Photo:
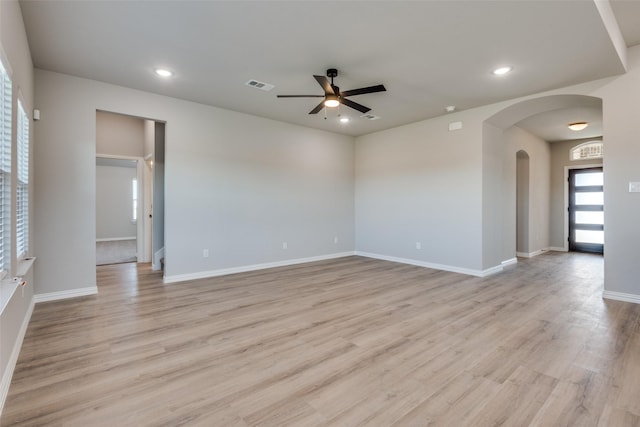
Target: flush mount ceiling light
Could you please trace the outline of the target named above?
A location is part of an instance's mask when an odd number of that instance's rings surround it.
[[[155,72],[158,76],[167,78],[172,76],[173,74],[172,72],[166,69],[161,68],[157,68],[156,67]]]
[[[341,123],[347,123],[351,120],[347,117],[341,117],[340,120]]]
[[[331,108],[336,107],[341,104],[340,103],[338,97],[334,95],[327,95],[325,100],[324,102],[324,106],[327,107]]]
[[[507,66],[503,66],[505,67],[500,67],[493,70],[493,74],[496,75],[504,75],[508,73],[513,70],[513,67]]]
[[[586,122],[575,122],[569,124],[568,127],[570,129],[573,131],[580,131],[584,129],[588,126],[588,123]]]

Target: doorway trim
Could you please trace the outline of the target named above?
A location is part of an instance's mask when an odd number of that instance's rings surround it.
[[[144,192],[144,172],[143,174],[144,161],[143,157],[106,154],[95,153],[96,159],[100,158],[122,160],[131,160],[136,161],[136,176],[138,188],[138,195],[142,197],[142,202],[139,202],[137,208],[136,235],[136,262],[139,263],[144,262],[144,239],[147,238],[144,228],[143,214],[144,210],[144,201],[147,196]]]

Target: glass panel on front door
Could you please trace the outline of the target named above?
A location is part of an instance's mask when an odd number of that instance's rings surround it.
[[[569,170],[569,250],[574,251],[603,253],[604,247],[604,189],[602,168],[591,168],[587,169]]]

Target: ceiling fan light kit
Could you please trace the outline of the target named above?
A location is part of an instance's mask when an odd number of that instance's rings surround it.
[[[334,108],[340,105],[345,105],[362,113],[366,113],[372,109],[346,98],[348,97],[358,95],[387,91],[383,84],[345,91],[340,91],[340,88],[334,84],[334,79],[338,74],[338,70],[331,68],[326,71],[327,76],[313,75],[318,83],[324,90],[324,95],[277,95],[278,98],[293,98],[314,97],[325,98],[308,114],[316,114],[324,108]],[[331,81],[326,78],[329,77]]]
[[[336,107],[341,104],[340,103],[339,100],[337,96],[328,95],[325,100],[324,103],[325,107],[327,107],[331,108]]]

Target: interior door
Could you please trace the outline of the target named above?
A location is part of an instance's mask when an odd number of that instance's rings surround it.
[[[598,253],[602,254],[604,250],[604,198],[603,171],[601,167],[584,169],[573,169],[569,171],[569,251]]]

